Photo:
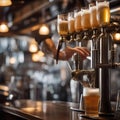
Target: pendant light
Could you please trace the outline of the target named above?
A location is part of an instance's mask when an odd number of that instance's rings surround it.
[[[10,0],[0,0],[0,6],[8,6],[12,5],[12,1]]]
[[[3,23],[0,24],[0,32],[4,33],[9,31],[8,25],[7,24],[3,22]]]

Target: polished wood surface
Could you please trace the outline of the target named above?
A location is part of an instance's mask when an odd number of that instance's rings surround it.
[[[1,109],[5,112],[11,113],[16,115],[16,114],[25,118],[28,120],[43,120],[41,119],[46,120],[90,120],[87,118],[79,117],[78,112],[74,111],[75,110],[70,110],[71,106],[73,108],[78,108],[79,105],[77,104],[68,102],[50,101],[41,102],[39,101],[24,100],[14,101],[14,106],[8,105],[4,105],[0,106],[2,107]],[[108,117],[110,118],[98,118],[101,120],[114,120],[113,117]]]

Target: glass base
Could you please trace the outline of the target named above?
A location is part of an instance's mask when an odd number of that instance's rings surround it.
[[[86,111],[82,110],[76,108],[70,107],[70,110],[73,111],[82,113],[86,113],[84,112]]]
[[[113,116],[101,116],[97,114],[96,115],[92,115],[80,114],[79,118],[80,117],[88,119],[97,120],[115,120],[115,117]]]
[[[104,120],[98,116],[100,115],[95,115],[91,116],[82,114],[81,116],[80,114],[80,117],[88,119],[97,120]]]

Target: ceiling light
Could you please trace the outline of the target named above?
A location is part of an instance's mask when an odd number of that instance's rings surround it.
[[[0,26],[0,32],[8,32],[9,30],[9,29],[6,23],[1,23]]]
[[[12,5],[12,1],[10,0],[0,0],[0,6],[8,6]]]
[[[42,35],[48,35],[50,32],[48,26],[45,24],[44,24],[40,27],[39,32],[39,34]]]

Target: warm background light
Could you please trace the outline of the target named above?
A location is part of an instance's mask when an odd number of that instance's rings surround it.
[[[9,59],[10,64],[15,64],[16,62],[16,58],[12,57],[11,56],[10,61]]]
[[[117,41],[120,41],[120,33],[114,33],[113,35],[113,39]]]
[[[9,30],[9,29],[7,25],[8,24],[2,23],[0,25],[0,32],[8,32]]]
[[[32,40],[29,45],[29,50],[32,54],[33,53],[38,51],[38,47],[37,43],[33,40]]]
[[[42,51],[38,51],[37,53],[32,54],[32,60],[35,62],[39,62],[42,56],[43,58],[44,54]]]
[[[40,27],[39,32],[39,34],[42,35],[48,35],[50,33],[49,28],[46,24],[44,24]]]
[[[10,0],[0,0],[0,6],[8,6],[12,5],[12,1]]]

